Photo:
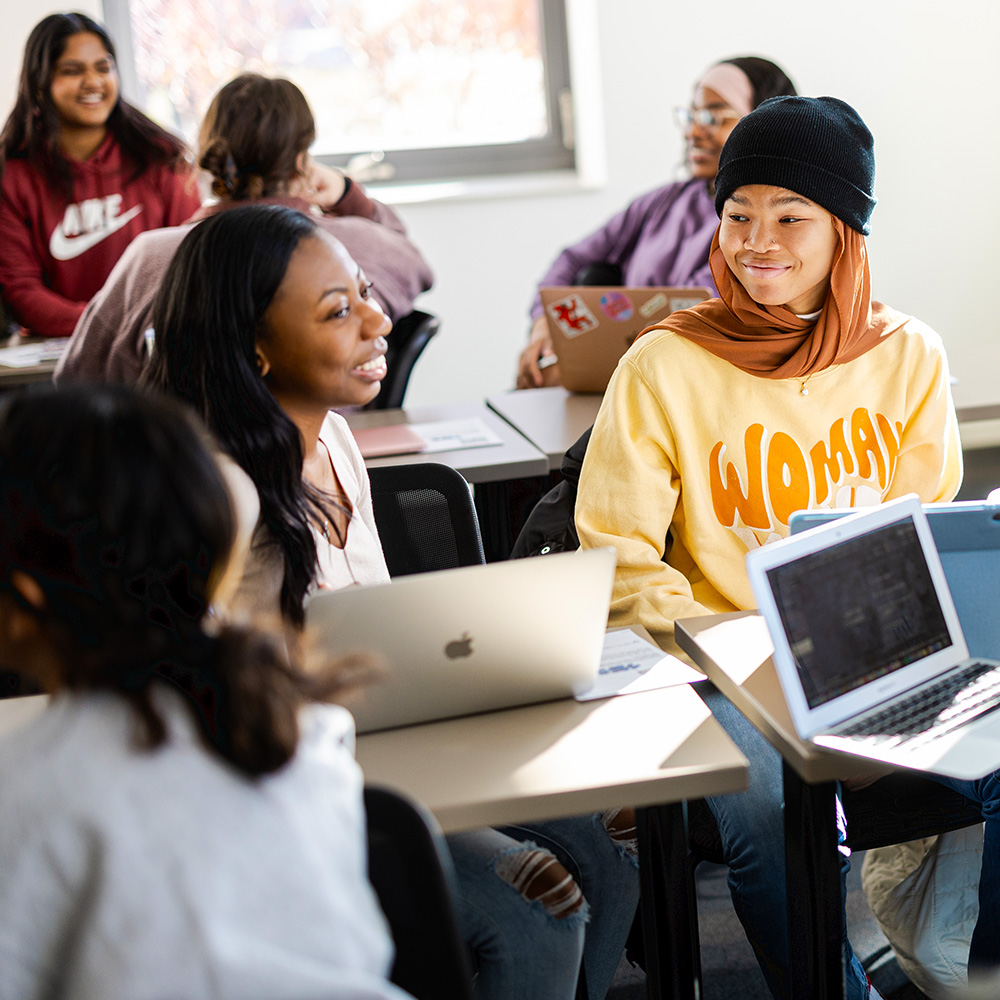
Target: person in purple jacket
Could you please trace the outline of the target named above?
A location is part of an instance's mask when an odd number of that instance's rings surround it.
[[[712,67],[696,84],[691,108],[676,108],[675,117],[685,134],[689,180],[672,183],[642,195],[600,229],[573,246],[564,249],[539,283],[539,287],[568,285],[701,286],[715,290],[708,262],[710,245],[719,220],[714,207],[714,183],[721,148],[737,121],[769,97],[797,94],[792,81],[778,65],[758,56],[726,58]],[[520,356],[516,388],[561,384],[560,377],[538,293],[531,308],[532,322],[529,343]]]

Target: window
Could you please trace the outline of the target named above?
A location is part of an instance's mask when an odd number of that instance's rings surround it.
[[[155,119],[194,144],[200,120],[217,88],[241,71],[291,78],[307,95],[318,125],[314,154],[337,166],[348,165],[367,181],[408,182],[574,168],[574,149],[564,0],[160,0],[104,0],[107,24],[117,44],[125,94]]]

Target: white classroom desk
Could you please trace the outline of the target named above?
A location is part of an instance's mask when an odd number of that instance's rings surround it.
[[[702,996],[695,888],[688,859],[686,800],[743,790],[747,784],[747,762],[690,686],[684,685],[590,702],[559,701],[364,735],[358,738],[357,755],[368,782],[390,786],[425,803],[446,832],[585,814],[617,806],[636,806],[648,998],[655,1000],[696,1000]]]
[[[618,806],[650,806],[739,790],[746,788],[745,760],[690,685],[679,686],[589,702],[563,700],[359,736],[357,755],[368,780],[396,788],[426,804],[446,832],[502,824],[557,818]]]
[[[473,485],[495,483],[546,475],[549,469],[545,455],[521,434],[479,402],[460,402],[423,407],[382,410],[363,410],[345,414],[348,425],[353,429],[454,420],[479,419],[501,439],[501,444],[436,452],[386,456],[366,459],[366,466],[372,468],[433,462],[447,465],[457,470]]]
[[[602,394],[589,394],[573,393],[561,386],[507,391],[487,397],[487,405],[546,455],[549,471],[559,470],[565,452],[594,423],[603,398]]]

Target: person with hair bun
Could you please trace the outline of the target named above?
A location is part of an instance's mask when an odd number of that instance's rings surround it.
[[[393,944],[367,875],[362,775],[353,758],[353,723],[346,709],[327,703],[355,681],[367,665],[358,660],[312,664],[308,675],[287,660],[280,637],[224,622],[226,596],[243,565],[231,493],[202,426],[179,403],[118,386],[42,388],[0,401],[0,506],[5,518],[0,540],[0,664],[30,674],[52,695],[45,712],[0,738],[0,991],[6,1000],[152,996],[325,1000],[406,1000],[388,980]]]
[[[713,204],[714,182],[721,147],[737,121],[767,98],[797,93],[791,80],[778,65],[757,55],[726,59],[712,66],[695,85],[691,108],[675,108],[677,124],[684,132],[689,180],[672,183],[642,195],[602,227],[574,245],[562,250],[537,287],[573,285],[692,286],[714,287],[707,259],[717,220]],[[546,319],[537,292],[531,308],[532,325],[527,346],[520,355],[517,388],[559,384],[559,369],[554,360]],[[548,366],[539,368],[539,360],[548,357]]]
[[[143,231],[182,223],[201,203],[184,144],[121,98],[114,45],[105,28],[83,13],[55,13],[38,22],[27,40],[15,104],[0,136],[0,295],[14,320],[36,335],[69,337],[86,304],[99,289],[130,242]]]
[[[609,624],[643,624],[666,649],[673,646],[675,620],[754,608],[755,603],[745,570],[746,552],[788,534],[788,519],[794,510],[873,505],[914,492],[925,502],[951,501],[962,483],[962,456],[944,346],[933,329],[873,298],[866,243],[875,202],[874,138],[857,111],[840,99],[783,96],[766,101],[735,124],[720,155],[714,205],[720,218],[708,258],[719,296],[673,314],[643,333],[623,357],[604,396],[581,472],[574,518],[583,548],[613,545],[619,554]],[[721,836],[734,904],[774,996],[787,996],[789,966],[781,756],[719,691],[703,683],[697,690],[750,762],[748,791],[708,800]],[[845,936],[846,1000],[877,997]]]
[[[316,162],[308,151],[315,138],[315,121],[304,94],[292,81],[245,73],[226,83],[214,97],[200,129],[198,163],[210,178],[214,200],[200,208],[190,220],[194,224],[237,206],[255,203],[282,205],[304,212],[344,245],[364,269],[372,283],[372,294],[394,321],[411,312],[417,295],[431,287],[433,276],[428,264],[407,236],[403,223],[391,209],[368,196],[362,186],[338,171]],[[190,229],[186,226],[147,233],[130,247],[104,285],[86,309],[55,372],[56,382],[88,380],[135,382],[145,364],[152,339],[152,303],[175,251]]]

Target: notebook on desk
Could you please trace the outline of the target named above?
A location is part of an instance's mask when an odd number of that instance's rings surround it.
[[[562,385],[571,391],[603,393],[620,359],[642,331],[674,311],[690,307],[712,296],[710,289],[698,287],[648,287],[560,286],[540,288],[540,293],[555,354],[559,362]]]
[[[850,515],[748,553],[746,562],[751,586],[774,643],[774,663],[798,736],[817,745],[892,764],[963,778],[976,778],[1000,766],[1000,661],[971,658],[925,513],[914,496]]]
[[[363,458],[370,458],[419,453],[423,454],[501,445],[503,440],[478,418],[412,423],[403,423],[350,428]]]
[[[364,651],[379,654],[388,666],[385,675],[349,704],[360,733],[573,696],[589,689],[595,682],[600,664],[616,559],[614,550],[606,548],[479,565],[395,578],[386,584],[316,592],[306,603],[306,620],[324,650],[337,654]]]

